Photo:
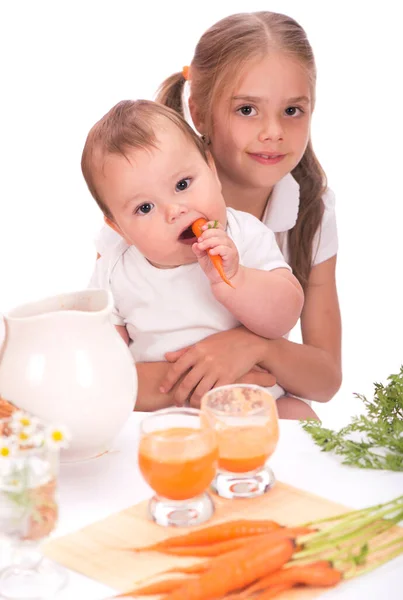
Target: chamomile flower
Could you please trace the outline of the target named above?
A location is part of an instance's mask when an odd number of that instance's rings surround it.
[[[38,424],[38,419],[34,417],[23,411],[19,410],[12,414],[10,421],[10,425],[13,432],[25,431],[28,435],[32,433],[36,428]]]
[[[2,459],[6,459],[10,457],[14,454],[15,450],[15,448],[10,437],[2,436],[0,438],[0,456]]]
[[[23,447],[32,444],[33,438],[32,440],[33,436],[32,434],[34,430],[24,429],[22,429],[14,433],[15,440],[16,440],[20,447]]]
[[[13,473],[11,471],[7,473],[3,473],[3,476],[5,476],[5,480],[3,482],[2,486],[2,490],[13,494],[17,494],[21,493],[24,489],[25,482],[19,477],[13,476]]]
[[[67,448],[71,439],[71,435],[67,428],[63,426],[53,426],[48,427],[45,436],[45,442],[48,447],[55,449]]]

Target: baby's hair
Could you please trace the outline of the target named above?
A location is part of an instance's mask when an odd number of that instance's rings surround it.
[[[241,70],[249,62],[264,58],[270,52],[282,52],[298,60],[305,68],[310,82],[313,105],[315,98],[316,70],[313,52],[304,30],[294,19],[285,15],[266,11],[260,12],[234,14],[219,21],[204,33],[196,46],[195,53],[190,65],[190,92],[195,110],[199,119],[204,125],[206,130],[202,132],[209,140],[213,132],[212,109],[225,91],[233,84]],[[313,151],[310,140],[301,160],[292,173],[300,186],[300,206],[297,223],[288,233],[290,256],[290,263],[294,273],[305,288],[312,265],[313,238],[321,222],[324,208],[322,196],[326,188],[326,176]],[[157,101],[184,115],[182,99],[185,79],[182,71],[171,76],[163,82],[157,93]]]
[[[205,146],[200,138],[186,121],[176,112],[167,107],[152,101],[144,100],[124,100],[117,104],[92,127],[87,137],[82,154],[81,165],[83,176],[92,195],[105,216],[113,220],[110,210],[98,191],[97,182],[105,157],[109,154],[120,154],[127,158],[127,151],[131,149],[138,150],[157,148],[157,131],[164,119],[173,122],[197,148],[205,161],[208,162]]]

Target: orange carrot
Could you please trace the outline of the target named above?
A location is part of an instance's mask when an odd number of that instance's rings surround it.
[[[283,527],[268,533],[255,536],[242,537],[206,545],[194,546],[177,546],[162,548],[159,551],[165,554],[180,556],[211,557],[221,555],[241,547],[258,537],[266,537],[269,543],[273,540],[277,540],[285,538],[295,539],[299,536],[311,533],[315,530],[304,527]]]
[[[290,583],[282,583],[284,584],[279,584],[270,588],[265,592],[257,597],[257,600],[269,600],[282,593],[282,592],[292,588],[294,584]]]
[[[160,574],[176,573],[191,574],[199,574],[207,571],[210,566],[210,561],[202,561],[204,562],[199,562],[188,566],[176,567],[167,570]]]
[[[274,521],[266,520],[236,520],[220,523],[194,531],[189,533],[168,538],[149,546],[134,548],[130,550],[137,551],[161,550],[165,548],[180,546],[189,546],[193,545],[198,546],[231,540],[235,539],[255,536],[261,534],[265,534],[281,528],[281,525]]]
[[[178,556],[211,557],[218,556],[244,546],[247,542],[261,536],[251,536],[232,540],[228,540],[209,545],[176,547],[160,549],[162,553]]]
[[[120,595],[119,598],[143,596],[152,595],[156,595],[171,592],[184,585],[185,578],[173,578],[159,581],[135,589]],[[193,578],[186,578],[186,581],[190,580]]]
[[[168,573],[183,573],[186,575],[200,575],[200,573],[205,573],[210,567],[210,560],[205,560],[196,563],[196,564],[185,567],[174,567],[171,569],[167,569],[166,571],[162,571],[159,575],[164,575]]]
[[[309,585],[321,587],[332,586],[339,582],[341,578],[341,573],[332,568],[327,560],[321,560],[308,564],[291,566],[269,574],[254,583],[238,596],[239,600],[247,600],[253,594],[257,592],[266,590],[268,587],[280,585],[289,583],[292,586],[298,584]]]
[[[299,584],[320,587],[330,587],[334,586],[340,582],[342,578],[342,572],[329,565],[327,567],[323,567],[316,569],[308,569],[304,572],[301,566],[301,572],[298,577],[294,577],[294,582]]]
[[[162,571],[158,573],[158,577],[163,577],[161,576],[171,574],[194,575],[198,575],[207,571],[210,567],[211,560],[207,560],[205,561],[201,561],[191,565],[187,566],[180,566],[172,568]],[[137,583],[139,584],[137,585],[144,584],[144,586],[153,585],[146,582],[153,579],[155,579],[156,575],[153,575]],[[184,579],[179,579],[179,578],[175,581],[184,581]],[[163,581],[168,581],[167,579]]]
[[[274,544],[268,544],[266,536],[259,537],[243,547],[218,557],[211,560],[211,567],[204,573],[163,597],[163,600],[204,600],[208,598],[217,598],[235,590],[244,588],[255,580],[279,569],[290,560],[294,550],[294,543],[289,539],[276,540]]]
[[[282,569],[277,573],[282,575],[282,583],[279,577],[273,577],[273,582],[267,587],[258,589],[265,591],[257,597],[260,600],[269,600],[282,592],[295,586],[300,584],[318,587],[330,587],[334,586],[340,582],[342,575],[339,571],[331,567],[327,563],[326,567],[311,568],[311,564],[294,568],[299,570],[291,575],[292,568],[286,569]],[[238,598],[238,600],[248,599],[253,592],[257,591],[257,589],[251,589],[255,586],[250,586],[246,591],[246,595],[241,594]],[[259,581],[262,583],[266,577]],[[273,575],[277,575],[275,572]]]
[[[229,281],[224,272],[222,259],[220,255],[211,255],[208,250],[208,254],[211,261],[215,268],[218,272],[223,281],[233,288],[235,288],[230,281]],[[203,218],[199,218],[193,223],[192,228],[193,233],[198,239],[202,235],[203,231],[202,228],[208,221]]]

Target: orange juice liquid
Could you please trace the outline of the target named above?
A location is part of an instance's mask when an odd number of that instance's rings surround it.
[[[159,495],[172,500],[186,500],[199,495],[207,489],[214,477],[217,468],[218,450],[214,443],[196,438],[185,442],[186,436],[196,433],[201,430],[189,428],[171,428],[166,430],[147,434],[140,440],[139,455],[139,468],[144,478],[153,490]],[[180,437],[184,438],[183,444],[179,441]]]
[[[245,473],[262,467],[274,451],[278,441],[278,428],[277,424],[271,424],[266,426],[258,426],[230,427],[217,431],[219,454],[219,468],[234,473]]]

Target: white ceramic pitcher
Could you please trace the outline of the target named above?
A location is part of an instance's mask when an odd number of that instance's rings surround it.
[[[0,356],[0,396],[21,409],[52,423],[67,426],[72,436],[69,448],[62,452],[62,461],[75,461],[95,457],[107,451],[133,410],[137,394],[137,373],[131,353],[115,329],[110,319],[113,303],[110,292],[98,289],[88,289],[56,296],[17,307],[5,315],[6,335]]]

